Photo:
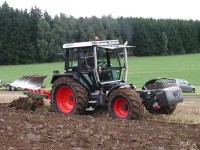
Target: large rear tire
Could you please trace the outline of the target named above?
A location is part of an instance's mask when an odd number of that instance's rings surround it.
[[[52,90],[52,96],[50,109],[53,111],[64,114],[81,114],[85,113],[87,107],[88,101],[88,93],[85,87],[84,87],[77,81],[72,78],[68,77],[61,77],[54,82]]]
[[[135,91],[129,88],[121,88],[114,90],[108,97],[108,101],[107,105],[108,107],[108,111],[111,117],[115,118],[131,120],[133,119],[137,120],[142,118],[143,117],[144,109],[141,98],[138,95]]]

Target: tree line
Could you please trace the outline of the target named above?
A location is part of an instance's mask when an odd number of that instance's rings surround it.
[[[194,53],[200,53],[200,22],[191,20],[154,19],[150,18],[147,19],[143,18],[122,17],[114,18],[111,16],[103,16],[100,18],[94,17],[84,17],[76,18],[61,13],[60,16],[51,17],[47,12],[42,13],[40,9],[36,7],[31,9],[29,12],[25,9],[25,10],[14,9],[5,2],[0,8],[0,65],[17,64],[22,64],[60,61],[62,57],[58,54],[62,49],[62,45],[65,43],[93,40],[96,35],[101,40],[117,39],[121,42],[129,41],[129,45],[136,45],[135,49],[129,52],[132,55],[141,56],[170,55]]]

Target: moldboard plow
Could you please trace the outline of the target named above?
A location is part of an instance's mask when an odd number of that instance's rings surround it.
[[[5,86],[7,91],[14,91],[18,89],[18,88],[25,89],[40,89],[42,86],[44,79],[48,76],[40,75],[26,75],[24,76],[23,76],[14,81],[15,82],[10,83],[6,83]]]
[[[15,82],[5,84],[6,88],[6,90],[10,91],[14,91],[18,89],[23,90],[25,90],[24,95],[27,95],[27,97],[21,97],[18,99],[11,102],[9,106],[12,107],[16,107],[16,109],[29,109],[34,110],[39,106],[43,104],[43,99],[50,99],[50,91],[41,89],[43,84],[44,79],[48,76],[40,75],[26,75],[24,76],[23,76],[14,81]]]

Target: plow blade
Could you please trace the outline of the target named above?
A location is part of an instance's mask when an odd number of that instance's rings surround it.
[[[24,76],[16,80],[10,84],[13,87],[27,89],[32,89],[36,90],[41,88],[42,85],[44,80],[47,76],[39,75],[27,75],[25,76]]]

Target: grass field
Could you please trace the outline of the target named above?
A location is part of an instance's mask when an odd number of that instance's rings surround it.
[[[192,54],[190,55],[177,55],[173,56],[141,57],[129,57],[128,60],[129,65],[128,78],[129,83],[131,83],[135,84],[138,88],[142,87],[144,83],[150,79],[158,77],[178,78],[182,78],[185,79],[189,81],[197,87],[197,92],[196,94],[200,95],[200,54]],[[24,75],[37,74],[47,75],[48,76],[45,80],[45,85],[50,88],[51,87],[50,82],[52,76],[53,70],[58,70],[63,73],[64,66],[64,62],[60,62],[58,63],[48,63],[40,64],[20,65],[0,66],[0,80],[1,80],[5,82],[11,82],[20,77]]]

